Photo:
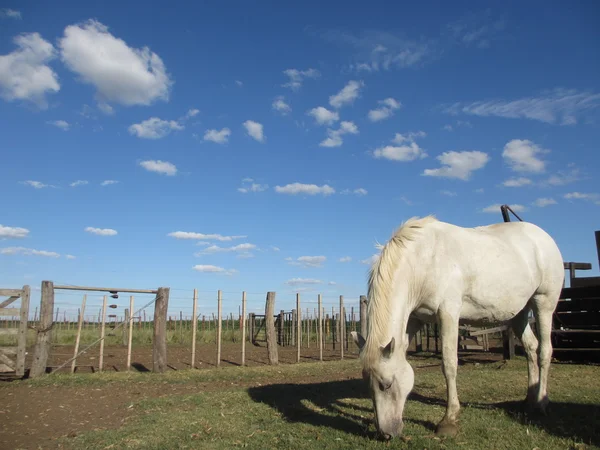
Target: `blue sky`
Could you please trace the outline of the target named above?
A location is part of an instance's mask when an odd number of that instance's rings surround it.
[[[290,308],[296,291],[312,302],[320,292],[331,302],[343,294],[351,305],[366,291],[366,274],[376,241],[385,242],[402,220],[428,214],[458,225],[475,226],[501,221],[499,204],[510,203],[524,218],[545,228],[557,240],[565,260],[592,262],[591,276],[599,273],[593,231],[600,228],[600,187],[594,179],[599,166],[600,72],[598,23],[600,8],[590,3],[507,3],[487,8],[466,2],[424,4],[312,2],[298,4],[222,2],[172,3],[162,6],[138,2],[103,2],[102,6],[62,1],[50,7],[23,1],[4,3],[0,16],[0,110],[2,165],[0,216],[0,286],[38,285],[44,279],[67,284],[151,288],[167,285],[176,290],[172,310],[187,307],[190,290],[197,288],[212,302],[217,288],[227,292],[228,308],[236,312],[240,291],[252,292],[253,309],[261,309],[267,289],[277,291],[281,308]]]

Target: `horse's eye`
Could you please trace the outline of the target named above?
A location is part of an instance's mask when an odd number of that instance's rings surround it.
[[[389,389],[391,386],[392,382],[391,381],[386,383],[384,382],[379,382],[379,387],[381,391],[385,391]]]

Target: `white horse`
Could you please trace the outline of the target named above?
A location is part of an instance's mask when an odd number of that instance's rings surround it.
[[[411,218],[400,227],[382,249],[379,256],[370,269],[368,285],[367,339],[352,331],[353,339],[359,348],[364,377],[368,382],[374,406],[375,420],[378,432],[385,439],[400,435],[403,428],[402,417],[406,399],[413,387],[415,373],[405,357],[408,344],[423,322],[438,321],[441,330],[442,368],[447,387],[447,412],[437,426],[436,434],[455,436],[458,430],[457,421],[460,408],[456,387],[458,330],[459,322],[475,324],[509,323],[524,347],[528,363],[528,387],[526,403],[545,412],[548,399],[546,390],[552,350],[551,339],[552,316],[563,285],[564,269],[562,256],[554,240],[538,226],[524,222],[509,222],[471,228],[464,228],[443,222],[430,216],[422,218]],[[531,310],[535,314],[539,343],[529,324],[528,315]]]

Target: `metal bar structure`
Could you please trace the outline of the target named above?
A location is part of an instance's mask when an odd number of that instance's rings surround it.
[[[510,207],[510,206],[505,204],[500,207],[501,211],[504,222],[510,222],[510,219],[509,212],[513,214],[519,221],[523,221]]]

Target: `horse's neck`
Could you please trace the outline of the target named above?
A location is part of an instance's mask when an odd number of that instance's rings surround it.
[[[394,295],[393,304],[390,321],[390,331],[395,340],[395,345],[396,351],[402,358],[406,359],[406,353],[409,343],[409,339],[410,326],[409,322],[410,316],[414,308],[414,301],[413,294],[406,285],[398,288]]]

